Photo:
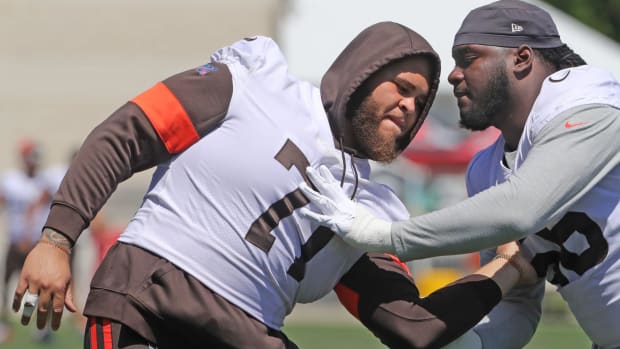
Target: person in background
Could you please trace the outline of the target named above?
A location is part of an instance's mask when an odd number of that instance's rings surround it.
[[[8,316],[8,308],[10,292],[8,288],[11,278],[20,271],[27,255],[39,238],[43,223],[42,212],[38,209],[33,209],[43,190],[39,174],[41,155],[39,146],[33,140],[25,139],[20,142],[18,150],[19,163],[21,168],[5,171],[0,180],[0,206],[5,209],[7,226],[8,244],[4,261],[4,272],[0,297],[1,304],[0,313],[0,341],[8,339],[11,333]]]

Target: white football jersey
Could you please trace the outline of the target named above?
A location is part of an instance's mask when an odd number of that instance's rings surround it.
[[[548,281],[555,285],[569,305],[577,320],[591,339],[602,348],[620,348],[620,315],[620,166],[616,166],[607,173],[584,181],[575,173],[574,183],[554,183],[559,187],[578,187],[580,193],[566,202],[557,202],[555,210],[548,217],[548,224],[544,230],[526,237],[522,242],[522,250],[538,271],[546,276]],[[606,112],[594,109],[602,104],[620,108],[620,86],[607,72],[590,66],[584,66],[560,71],[550,76],[545,82],[529,116],[518,146],[515,161],[505,166],[502,162],[504,155],[504,141],[501,136],[494,144],[477,155],[469,169],[467,176],[468,191],[471,196],[485,189],[505,181],[515,175],[540,144],[562,137],[596,137],[596,130],[588,130],[589,124],[605,121],[604,117],[592,119],[580,116],[600,114]],[[576,158],[575,161],[591,161],[595,167],[597,150],[593,148],[591,152],[592,159]],[[545,169],[540,169],[538,176],[548,176],[548,181],[553,181],[554,172],[541,173]],[[572,157],[570,143],[566,143],[565,156]],[[580,132],[566,135],[578,127],[584,127]],[[606,147],[605,142],[601,140],[596,147]],[[554,200],[553,197],[540,197],[539,200]],[[548,165],[554,171],[564,170]]]
[[[277,46],[270,39],[260,37],[253,39],[240,41],[215,53],[211,60],[227,65],[232,75],[233,93],[227,114],[220,125],[189,148],[157,168],[143,203],[119,240],[139,246],[167,259],[199,280],[212,290],[270,327],[279,329],[296,302],[311,302],[327,294],[363,253],[349,246],[331,232],[301,218],[295,210],[309,203],[297,187],[305,178],[305,167],[326,164],[339,179],[342,172],[341,154],[333,146],[333,139],[318,89],[289,75],[285,61]],[[355,159],[360,176],[356,199],[377,215],[391,220],[408,218],[406,208],[389,188],[368,180],[370,167],[367,161]],[[355,179],[348,163],[344,186],[347,192],[352,193]]]

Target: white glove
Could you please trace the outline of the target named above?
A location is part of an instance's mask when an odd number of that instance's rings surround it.
[[[328,228],[338,235],[346,242],[353,246],[366,251],[371,251],[395,253],[391,238],[391,223],[377,218],[360,205],[355,203],[349,198],[326,166],[322,165],[318,171],[311,167],[307,168],[306,173],[319,192],[312,189],[303,181],[299,187],[314,206],[314,211],[309,206],[302,207],[299,212],[302,216]]]
[[[340,186],[327,167],[322,165],[318,171],[311,167],[307,168],[306,173],[319,192],[314,190],[303,181],[299,187],[304,194],[321,212],[317,212],[310,210],[307,206],[300,209],[300,214],[307,218],[327,227],[338,235],[343,236],[349,233],[353,224],[355,217],[355,203],[349,199],[344,191]]]

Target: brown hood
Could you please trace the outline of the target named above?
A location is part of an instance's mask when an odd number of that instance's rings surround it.
[[[361,155],[359,150],[353,149],[353,139],[346,139],[344,130],[349,127],[350,123],[347,119],[349,112],[347,108],[351,97],[369,76],[390,62],[410,55],[427,55],[434,63],[435,67],[429,93],[429,97],[419,118],[409,132],[410,136],[408,141],[402,145],[402,150],[409,144],[422,124],[434,99],[439,85],[440,65],[440,58],[428,42],[418,34],[405,26],[391,22],[382,22],[373,25],[362,31],[343,51],[336,59],[323,77],[320,86],[322,100],[338,147],[338,138],[342,137],[345,151]]]

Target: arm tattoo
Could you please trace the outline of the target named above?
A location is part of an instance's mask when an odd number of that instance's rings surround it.
[[[72,243],[67,237],[60,233],[48,228],[47,228],[43,230],[42,235],[44,237],[50,242],[60,247],[69,251],[70,251],[72,247]]]

